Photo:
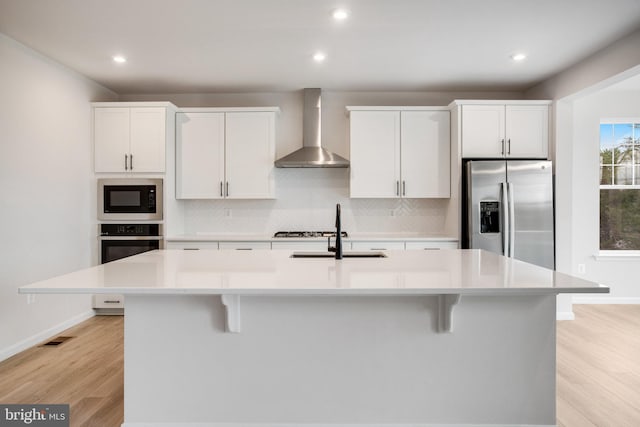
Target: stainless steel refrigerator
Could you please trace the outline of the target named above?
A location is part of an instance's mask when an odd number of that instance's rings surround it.
[[[465,180],[463,186],[465,196],[463,204],[463,247],[483,249],[548,268],[554,269],[555,263],[554,236],[554,209],[552,163],[548,161],[534,160],[470,160],[465,163]]]

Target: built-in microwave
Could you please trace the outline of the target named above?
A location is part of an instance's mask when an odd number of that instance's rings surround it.
[[[146,220],[159,221],[163,219],[163,179],[127,178],[104,178],[98,180],[98,220],[105,220],[129,221],[134,220]]]

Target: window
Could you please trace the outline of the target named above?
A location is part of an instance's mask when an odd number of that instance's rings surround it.
[[[612,121],[600,123],[600,250],[640,250],[640,120],[630,121]]]

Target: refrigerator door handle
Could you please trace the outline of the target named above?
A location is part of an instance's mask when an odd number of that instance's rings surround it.
[[[514,194],[514,183],[508,183],[508,190],[509,212],[509,257],[515,257],[515,217]]]
[[[509,199],[507,189],[507,183],[503,182],[501,185],[501,192],[502,202],[501,200],[502,210],[503,223],[502,230],[502,236],[503,256],[509,256],[509,233],[510,229],[509,222],[509,211],[508,207],[509,203]]]

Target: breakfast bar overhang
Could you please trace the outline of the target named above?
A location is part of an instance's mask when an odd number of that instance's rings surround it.
[[[556,295],[560,293],[607,293],[608,287],[481,250],[385,251],[386,258],[292,258],[290,251],[158,250],[119,260],[20,288],[20,293],[116,293],[125,295],[125,427],[176,426],[382,426],[555,426],[555,336]]]

